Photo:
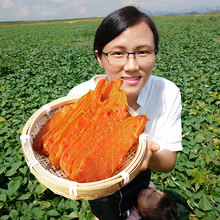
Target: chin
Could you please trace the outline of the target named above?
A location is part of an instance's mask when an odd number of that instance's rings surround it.
[[[140,92],[140,90],[134,89],[125,89],[121,88],[126,92],[127,96],[138,96]]]

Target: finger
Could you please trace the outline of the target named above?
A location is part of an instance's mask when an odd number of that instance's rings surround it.
[[[146,170],[148,166],[148,164],[152,154],[153,153],[149,150],[150,151],[146,151],[144,160],[143,161],[142,165],[140,169],[142,171]]]
[[[153,152],[155,152],[159,150],[160,148],[160,146],[154,142],[152,141],[148,141],[147,144],[147,150],[149,150]]]

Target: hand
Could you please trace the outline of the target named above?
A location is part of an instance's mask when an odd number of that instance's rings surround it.
[[[145,158],[142,165],[140,169],[140,171],[143,171],[147,169],[148,167],[149,162],[152,156],[153,151],[154,152],[157,152],[160,148],[160,146],[154,142],[152,141],[147,141],[147,147],[146,151]]]

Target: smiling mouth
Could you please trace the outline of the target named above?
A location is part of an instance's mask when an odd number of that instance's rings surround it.
[[[131,77],[120,77],[124,80],[129,81],[135,81],[140,79],[142,77],[140,76],[135,76]]]

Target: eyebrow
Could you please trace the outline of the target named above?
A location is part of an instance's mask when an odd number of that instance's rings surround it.
[[[120,45],[116,45],[112,47],[113,51],[115,49],[126,50],[126,47]],[[136,49],[140,49],[146,47],[150,49],[152,49],[152,47],[151,46],[147,44],[142,44],[144,45],[140,45],[136,47]]]
[[[153,48],[149,45],[145,44],[143,45],[141,45],[137,47],[138,49],[141,48],[145,47],[149,48]]]

